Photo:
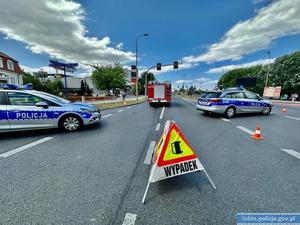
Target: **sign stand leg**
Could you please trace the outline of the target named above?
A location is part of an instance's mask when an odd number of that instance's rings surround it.
[[[203,166],[203,170],[206,176],[215,190],[216,190],[216,187],[212,180],[206,171],[204,167]]]
[[[146,203],[145,202],[145,200],[150,184],[150,178],[149,181],[148,181],[146,189],[143,197],[142,204]]]

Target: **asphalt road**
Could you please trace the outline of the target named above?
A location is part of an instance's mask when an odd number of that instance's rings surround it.
[[[0,224],[32,225],[59,224],[73,225],[84,224],[156,225],[197,224],[235,224],[235,214],[239,212],[300,212],[300,160],[296,154],[288,154],[284,149],[300,153],[300,108],[287,107],[287,113],[281,112],[281,107],[275,106],[271,116],[253,115],[244,115],[228,120],[215,116],[207,116],[196,110],[193,105],[175,98],[170,107],[166,107],[163,114],[162,107],[151,107],[146,103],[133,106],[103,111],[104,118],[99,125],[89,127],[79,132],[67,133],[54,130],[0,134],[0,154],[4,153],[46,137],[53,138],[5,158],[0,157]],[[144,163],[151,142],[156,141],[162,133],[165,120],[175,120],[191,145],[198,154],[200,160],[217,187],[217,191],[213,189],[203,173],[194,173],[169,179],[151,184],[145,204],[141,203],[149,176],[150,166]],[[261,133],[265,140],[255,141],[245,130],[254,130],[257,125],[261,127]],[[124,219],[131,217],[131,221]]]

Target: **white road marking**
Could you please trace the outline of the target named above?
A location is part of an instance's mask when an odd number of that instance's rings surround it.
[[[300,118],[288,116],[284,116],[284,117],[296,120],[299,120],[300,122]]]
[[[134,225],[135,223],[135,222],[137,215],[135,214],[130,213],[126,213],[125,217],[123,221],[122,225]]]
[[[123,109],[119,110],[116,112],[121,112],[125,110]]]
[[[152,154],[153,154],[156,142],[154,141],[152,141],[149,146],[146,157],[145,156],[144,164],[148,164],[149,165],[151,164]]]
[[[113,114],[106,114],[108,115],[104,115],[103,118],[105,118],[111,116]]]
[[[162,110],[160,115],[160,119],[164,118],[163,117],[163,116],[165,109],[165,105]]]
[[[220,119],[226,122],[232,122],[230,120],[225,118],[222,118]]]
[[[155,130],[158,131],[159,131],[160,127],[160,123],[157,123]]]
[[[246,128],[242,126],[236,126],[237,128],[251,135],[254,133],[253,131]]]
[[[20,152],[37,145],[50,140],[54,138],[52,137],[46,137],[41,139],[40,139],[31,143],[25,145],[12,150],[4,153],[0,154],[0,157],[8,157],[15,154]]]
[[[132,106],[129,106],[125,108],[129,109],[132,108],[130,107]]]
[[[283,151],[299,159],[300,159],[300,153],[292,149],[280,149]]]

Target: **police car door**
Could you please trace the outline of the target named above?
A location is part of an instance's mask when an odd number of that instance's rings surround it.
[[[5,92],[0,92],[0,131],[3,131],[9,129],[9,124],[7,112],[6,99],[6,97]]]
[[[246,91],[244,92],[246,99],[245,99],[247,103],[247,111],[250,112],[260,112],[261,110],[261,103],[258,97],[258,96],[253,93]]]
[[[11,129],[28,129],[54,127],[53,112],[53,107],[51,106],[46,107],[40,106],[36,103],[46,102],[41,98],[36,96],[28,93],[20,92],[13,92],[8,91],[7,96],[9,101],[9,105],[7,107],[10,126]]]

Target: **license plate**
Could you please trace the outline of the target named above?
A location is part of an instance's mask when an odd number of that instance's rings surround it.
[[[201,101],[197,102],[201,105],[208,105],[208,102]]]

